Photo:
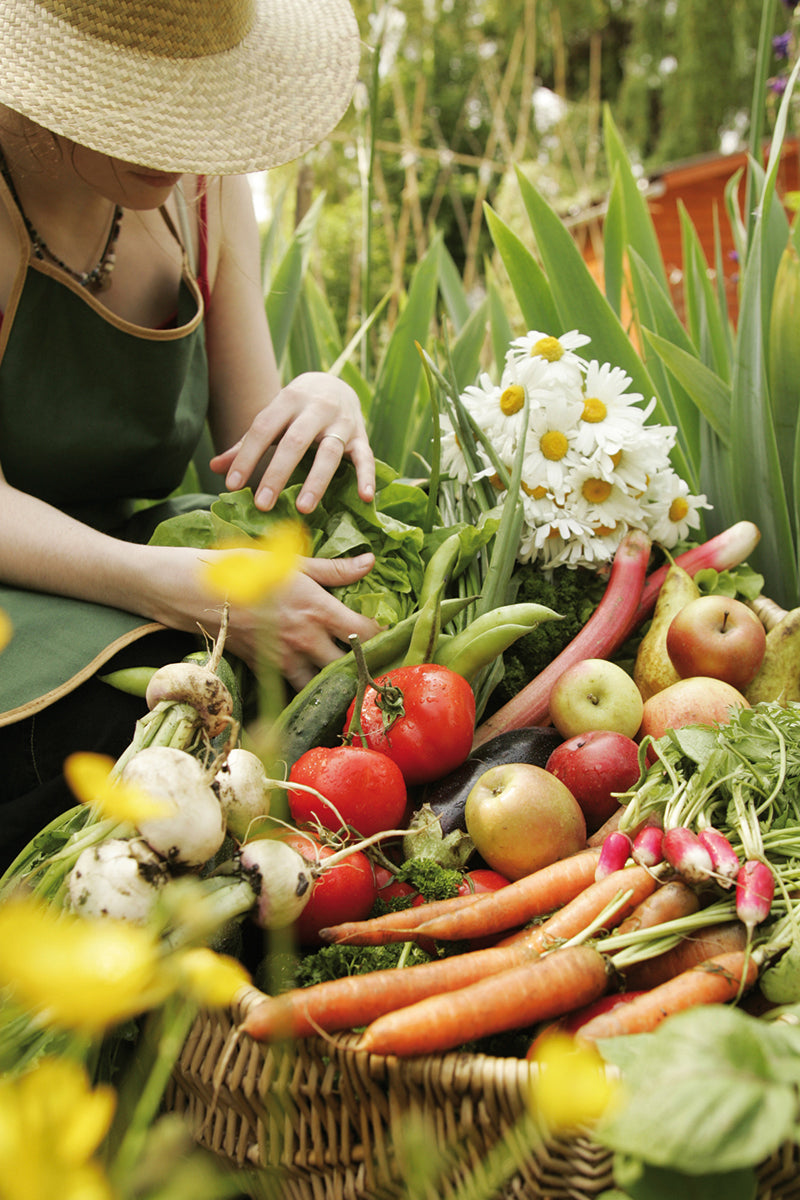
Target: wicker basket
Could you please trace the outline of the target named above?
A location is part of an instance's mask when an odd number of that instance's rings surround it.
[[[173,1074],[167,1097],[168,1108],[187,1116],[198,1142],[245,1172],[252,1200],[398,1200],[408,1193],[402,1169],[402,1146],[413,1116],[423,1123],[426,1148],[441,1156],[441,1168],[430,1190],[431,1200],[449,1197],[474,1179],[477,1195],[515,1200],[592,1200],[613,1186],[612,1155],[588,1136],[542,1142],[527,1114],[526,1099],[532,1066],[524,1061],[463,1053],[404,1060],[356,1051],[354,1035],[308,1039],[288,1047],[269,1047],[237,1034],[236,1027],[247,1008],[262,996],[249,988],[235,1012],[203,1013],[195,1022]],[[759,1168],[758,1200],[800,1200],[800,1148],[788,1145]],[[490,1178],[487,1173],[501,1154],[500,1175]]]

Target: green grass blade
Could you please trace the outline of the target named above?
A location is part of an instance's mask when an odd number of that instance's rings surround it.
[[[615,168],[603,224],[603,249],[604,289],[606,298],[617,317],[621,319],[624,275],[625,234],[624,229],[624,205],[619,167]]]
[[[548,333],[559,327],[559,317],[547,278],[538,262],[522,241],[489,206],[485,210],[489,231],[509,279],[527,330],[540,330]]]
[[[761,226],[757,223],[743,282],[732,389],[731,422],[731,479],[741,500],[742,518],[754,521],[761,531],[761,540],[751,564],[770,580],[770,595],[784,607],[791,608],[797,605],[797,563],[786,495],[782,478],[769,398],[763,334],[762,299]]]
[[[695,351],[688,352],[671,341],[645,329],[646,339],[691,399],[711,428],[724,445],[728,443],[731,405],[731,390],[716,373],[702,363]]]
[[[440,263],[439,286],[442,299],[446,310],[457,335],[470,318],[471,308],[460,274],[452,256],[443,244],[440,251]]]
[[[730,374],[729,347],[725,332],[727,313],[723,319],[714,285],[709,276],[709,265],[695,227],[683,203],[679,201],[679,217],[681,229],[684,293],[687,298],[687,313],[691,311],[691,318],[686,320],[694,345],[698,348],[702,361],[724,378]]]
[[[426,337],[434,316],[438,290],[441,238],[437,237],[415,269],[410,285],[407,299],[382,356],[376,376],[374,398],[368,417],[370,439],[375,456],[403,473],[410,464],[415,449],[420,406],[419,389],[421,364],[414,342]]]
[[[273,276],[266,299],[266,309],[274,350],[278,364],[282,367],[303,285],[303,280],[308,264],[313,238],[324,198],[321,194],[314,203],[296,230]]]
[[[481,356],[485,345],[489,304],[487,296],[471,313],[463,325],[453,345],[451,362],[455,381],[460,391],[474,382],[480,370]]]
[[[504,364],[506,351],[514,335],[508,316],[505,303],[500,291],[495,282],[490,282],[488,292],[491,343],[493,350],[493,359],[495,364],[498,380]]]
[[[625,228],[625,239],[628,246],[632,246],[648,266],[665,291],[669,293],[669,286],[658,239],[652,217],[645,198],[634,175],[631,164],[612,116],[610,107],[605,105],[603,117],[604,145],[610,167],[618,176],[624,210]]]

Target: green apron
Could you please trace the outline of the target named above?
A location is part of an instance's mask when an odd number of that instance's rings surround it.
[[[170,500],[134,515],[135,500],[164,500],[182,481],[202,434],[208,405],[208,377],[203,328],[203,301],[185,254],[175,327],[157,330],[136,326],[108,311],[99,300],[57,268],[34,258],[22,219],[0,175],[0,195],[18,231],[22,257],[0,329],[0,461],[8,483],[103,531],[131,540],[146,541],[155,523],[177,507]],[[122,647],[164,626],[138,616],[98,604],[0,585],[0,608],[11,618],[12,640],[0,654],[0,727],[29,716],[76,688]],[[198,507],[198,497],[185,498],[177,506]],[[177,238],[167,213],[161,212]]]

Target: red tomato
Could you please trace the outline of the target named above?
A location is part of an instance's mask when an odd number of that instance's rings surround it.
[[[331,748],[316,747],[304,753],[295,763],[289,772],[289,783],[299,783],[316,789],[325,799],[306,791],[288,789],[288,803],[293,820],[300,825],[317,821],[326,828],[338,830],[343,822],[365,837],[399,827],[405,815],[407,796],[405,782],[400,768],[390,759],[374,750],[356,746],[339,746]]]
[[[510,881],[500,873],[490,869],[477,868],[466,873],[458,891],[460,895],[496,891],[508,885]]]
[[[471,686],[463,677],[441,665],[427,663],[397,668],[376,679],[377,684],[392,684],[401,691],[403,699],[403,715],[396,718],[388,729],[384,730],[384,713],[377,703],[379,693],[370,685],[366,691],[361,713],[361,726],[369,746],[389,757],[399,766],[407,785],[423,783],[438,779],[461,764],[469,755],[474,735],[475,699]],[[355,705],[353,701],[348,711],[345,729],[350,729]]]
[[[319,929],[346,921],[366,919],[373,907],[377,893],[377,886],[371,862],[363,852],[355,851],[326,871],[324,861],[338,851],[325,845],[305,833],[288,831],[281,834],[282,838],[310,862],[323,864],[323,871],[315,881],[310,899],[293,927],[299,943],[304,946],[320,945]]]

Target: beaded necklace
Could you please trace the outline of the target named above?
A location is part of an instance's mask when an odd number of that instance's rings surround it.
[[[29,220],[23,209],[4,156],[0,148],[0,170],[20,213],[31,241],[34,256],[41,261],[48,259],[82,286],[93,293],[105,291],[110,285],[116,258],[116,245],[118,240],[123,211],[120,205],[115,205],[108,236],[102,253],[98,262],[89,272],[76,272],[52,252]]]

